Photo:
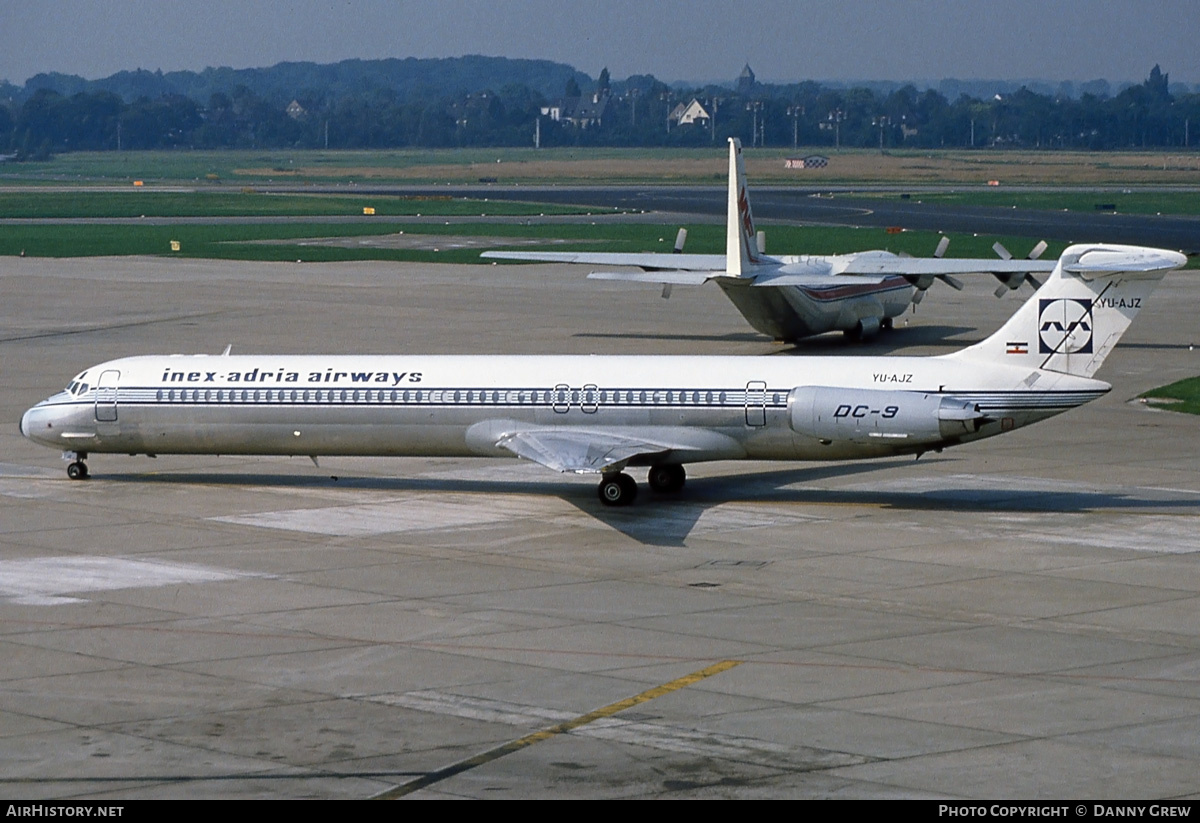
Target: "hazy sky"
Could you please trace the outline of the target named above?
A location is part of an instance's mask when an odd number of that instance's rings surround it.
[[[0,0],[0,77],[19,84],[37,72],[56,71],[97,79],[123,69],[199,70],[208,66],[259,67],[286,61],[332,62],[346,58],[439,57],[473,54],[548,59],[570,64],[594,77],[606,65],[615,80],[646,72],[666,81],[731,81],[748,61],[761,81],[956,79],[1143,80],[1156,62],[1175,81],[1200,84],[1200,0],[735,0],[275,0]]]

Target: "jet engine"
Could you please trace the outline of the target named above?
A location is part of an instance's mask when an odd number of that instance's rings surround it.
[[[814,437],[822,442],[889,443],[896,446],[933,444],[952,440],[978,430],[987,419],[976,404],[946,395],[926,392],[803,386],[790,391],[788,401],[790,427],[797,433]]]

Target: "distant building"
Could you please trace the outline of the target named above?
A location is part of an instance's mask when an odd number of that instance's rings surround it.
[[[755,74],[747,63],[743,69],[736,82],[736,89],[739,94],[744,95],[750,94],[753,90],[756,84]]]
[[[683,126],[697,124],[703,126],[708,124],[711,119],[711,115],[697,99],[693,98],[690,102],[678,104],[669,116],[671,121]]]
[[[597,126],[601,125],[608,108],[610,98],[609,94],[597,92],[590,97],[579,97],[574,113],[568,118],[574,125],[583,128],[593,125]]]
[[[555,121],[566,121],[579,128],[586,128],[590,126],[600,126],[608,111],[611,98],[608,93],[597,92],[589,96],[564,98],[551,104],[541,107],[541,113]]]

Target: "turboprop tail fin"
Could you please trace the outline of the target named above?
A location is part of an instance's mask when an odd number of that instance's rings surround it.
[[[1187,257],[1177,252],[1152,248],[1107,244],[1083,244],[1067,247],[1045,284],[995,333],[983,341],[947,357],[1054,371],[1089,378],[1098,370],[1164,274],[1184,266]]]
[[[726,267],[728,276],[741,276],[749,273],[749,267],[760,263],[760,252],[748,197],[741,142],[736,138],[729,138],[729,175],[728,186]]]

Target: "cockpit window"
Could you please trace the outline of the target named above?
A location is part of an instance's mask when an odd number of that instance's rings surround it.
[[[73,396],[77,397],[87,392],[89,387],[88,384],[75,380],[70,383],[65,389],[66,392]]]

